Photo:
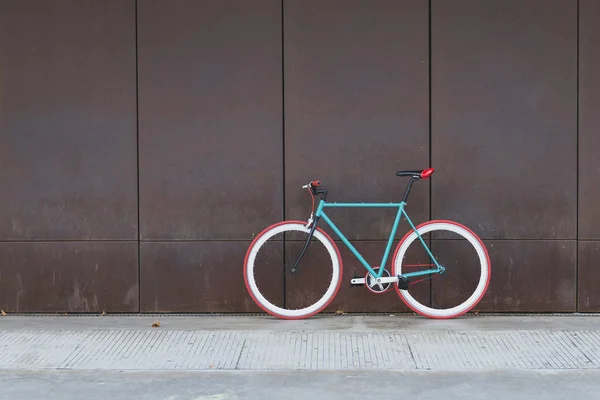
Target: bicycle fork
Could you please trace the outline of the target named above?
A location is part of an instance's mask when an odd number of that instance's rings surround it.
[[[301,259],[304,255],[308,247],[313,236],[315,230],[320,219],[320,213],[327,196],[328,191],[325,189],[315,189],[321,185],[321,181],[312,181],[307,185],[303,186],[303,188],[308,188],[310,192],[313,200],[313,210],[307,222],[306,228],[311,227],[308,237],[301,252],[296,261],[291,271],[292,275],[298,272],[298,266]],[[314,195],[319,195],[321,196],[318,208],[316,213],[316,215],[313,221],[314,203]]]
[[[308,221],[307,226],[311,225],[311,229],[308,237],[301,252],[298,257],[291,271],[292,275],[298,272],[298,264],[308,248],[309,245],[312,238],[317,225],[320,218],[320,216],[316,216],[313,222],[313,217],[311,213],[311,216]]]

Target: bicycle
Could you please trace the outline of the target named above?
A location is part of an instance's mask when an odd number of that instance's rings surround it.
[[[398,295],[411,310],[422,316],[430,318],[455,318],[468,312],[480,302],[488,287],[491,274],[491,265],[488,253],[481,239],[470,229],[456,222],[447,220],[430,220],[415,227],[405,209],[410,191],[414,182],[429,178],[434,172],[433,167],[419,171],[399,171],[396,176],[411,177],[400,203],[349,203],[327,202],[328,190],[321,188],[321,181],[313,181],[301,187],[308,190],[312,198],[312,211],[307,221],[287,220],[268,226],[255,238],[247,249],[244,265],[244,278],[247,289],[253,301],[268,314],[283,319],[301,319],[311,317],[326,308],[338,293],[342,280],[342,258],[338,247],[330,235],[317,225],[321,219],[327,224],[364,267],[367,271],[364,277],[354,277],[350,282],[352,286],[366,286],[373,293],[382,294],[393,286]],[[283,257],[284,278],[281,282],[285,287],[289,277],[286,267],[286,259],[293,255],[292,247],[303,245],[290,271],[292,276],[299,272],[300,261],[306,254],[312,241],[312,248],[324,249],[329,262],[326,270],[331,277],[323,296],[305,307],[299,309],[288,307],[285,297],[283,307],[275,305],[265,297],[268,288],[261,292],[256,282],[257,270],[256,259],[259,254],[276,254]],[[325,213],[324,209],[338,207],[389,207],[398,209],[384,253],[379,266],[371,266],[363,256]],[[452,289],[435,298],[432,293],[434,284],[430,282],[429,295],[426,287],[415,294],[425,299],[418,300],[408,291],[418,282],[431,281],[433,277],[444,276],[448,271],[461,272],[464,264],[441,264],[433,254],[433,241],[443,256],[458,251],[459,259],[466,254],[453,240],[446,237],[433,237],[437,231],[444,231],[443,235],[454,233],[468,242],[467,248],[475,251],[478,261],[475,275],[466,276],[476,279],[476,287],[472,292],[464,289],[466,278],[446,282]],[[411,228],[399,242],[393,255],[391,272],[385,268],[401,218],[405,218]],[[404,263],[412,243],[420,243],[429,259],[427,263]],[[465,291],[470,295],[466,300],[453,307],[443,307],[452,298]],[[295,297],[287,302],[294,303],[309,296],[304,284]],[[267,242],[276,235],[284,233],[284,239],[274,242],[278,245],[267,248]],[[276,268],[279,260],[267,264],[271,269]],[[417,267],[425,267],[423,271],[405,272]],[[315,196],[320,196],[317,208],[315,213]],[[309,235],[306,239],[296,239],[301,234]],[[442,305],[437,307],[432,306],[434,301]],[[276,281],[270,279],[271,284],[278,285]],[[283,247],[283,255],[278,254]],[[320,269],[316,273],[325,273]]]

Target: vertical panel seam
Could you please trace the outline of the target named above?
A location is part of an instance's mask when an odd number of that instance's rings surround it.
[[[576,204],[576,246],[575,261],[576,265],[575,288],[575,310],[579,312],[579,184],[580,171],[579,136],[580,104],[579,105],[580,76],[580,0],[577,0],[576,7],[577,7],[576,14],[576,44],[577,48],[576,59],[576,135]]]
[[[141,247],[140,243],[141,235],[140,204],[140,162],[139,139],[139,71],[138,62],[139,58],[138,49],[138,0],[134,0],[135,12],[134,18],[135,28],[135,57],[136,101],[136,154],[137,176],[137,221],[138,219],[137,228],[137,260],[138,274],[137,278],[138,288],[138,313],[141,313]]]
[[[282,219],[285,220],[286,216],[286,177],[285,162],[286,164],[285,155],[285,60],[284,53],[285,49],[284,36],[284,0],[281,0],[280,4],[281,10],[281,19],[280,23],[281,31],[281,83],[282,87],[281,94],[281,103],[282,127],[281,125],[282,133]],[[283,308],[287,307],[286,297],[287,299],[286,280],[286,235],[284,232],[283,239],[282,264],[283,272]]]
[[[431,25],[432,17],[432,0],[428,0],[428,115],[429,121],[428,125],[429,131],[428,133],[429,137],[429,167],[433,167],[432,158],[432,23]],[[432,194],[433,184],[431,178],[429,181],[429,220],[432,220],[433,216],[432,210],[433,210],[432,204],[433,198]],[[429,296],[430,308],[433,304],[433,283],[431,279],[429,282],[430,290],[430,294]],[[432,240],[430,234],[429,247],[432,248]]]

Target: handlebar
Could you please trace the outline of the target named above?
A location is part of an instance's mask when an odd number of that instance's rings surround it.
[[[314,187],[318,187],[323,183],[319,180],[315,180],[310,182],[309,183],[309,184],[301,186],[303,187],[301,188],[306,189],[310,187],[312,188]]]
[[[327,194],[328,193],[327,189],[317,189],[321,186],[322,182],[321,180],[313,180],[307,184],[302,186],[303,189],[308,189],[311,194],[313,197],[313,209],[314,207],[314,197],[315,195],[319,195],[321,196],[321,200],[326,200]]]

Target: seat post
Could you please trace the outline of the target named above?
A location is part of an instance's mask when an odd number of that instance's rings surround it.
[[[406,188],[402,201],[406,203],[407,201],[408,196],[411,189],[412,185],[418,178],[414,177],[412,177],[409,182]]]

